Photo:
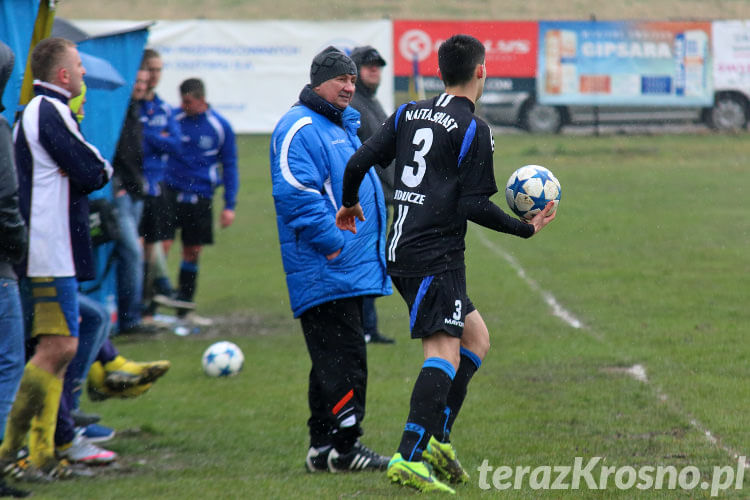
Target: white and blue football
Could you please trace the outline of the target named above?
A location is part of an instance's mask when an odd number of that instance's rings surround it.
[[[550,200],[554,202],[552,213],[557,209],[561,196],[561,184],[551,171],[540,165],[526,165],[516,170],[510,177],[506,186],[506,199],[511,210],[520,217],[526,220],[530,220],[545,207]]]
[[[215,377],[222,377],[233,376],[240,372],[244,363],[244,355],[238,346],[231,342],[225,341],[221,341],[213,344],[206,349],[202,357],[202,366],[205,373],[210,376]]]

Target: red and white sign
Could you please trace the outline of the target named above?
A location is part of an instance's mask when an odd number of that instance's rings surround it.
[[[452,35],[461,33],[473,36],[483,43],[486,51],[485,58],[488,77],[535,77],[537,66],[538,23],[529,21],[438,21],[397,20],[393,21],[394,76],[413,76],[414,58],[418,60],[420,76],[438,76],[437,52],[441,43]]]

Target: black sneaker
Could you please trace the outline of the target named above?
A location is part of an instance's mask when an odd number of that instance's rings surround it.
[[[335,472],[370,470],[385,471],[391,458],[380,455],[366,447],[357,441],[351,450],[347,453],[343,455],[339,455],[335,448],[330,451],[327,462],[329,472]]]
[[[381,332],[376,331],[372,334],[366,334],[365,337],[367,343],[374,343],[391,344],[396,343],[394,339],[384,336]]]
[[[305,467],[308,472],[323,472],[328,471],[328,465],[327,461],[332,448],[329,448],[324,451],[320,451],[316,448],[311,446],[308,451],[305,462]]]

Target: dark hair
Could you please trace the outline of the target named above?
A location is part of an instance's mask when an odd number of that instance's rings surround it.
[[[73,42],[67,39],[58,37],[51,37],[42,40],[36,45],[31,55],[31,69],[33,77],[39,80],[49,82],[54,79],[54,73],[59,68],[68,49],[76,46]]]
[[[189,94],[198,99],[205,98],[205,87],[203,81],[197,78],[190,78],[183,81],[180,85],[179,89],[181,95]]]
[[[161,58],[160,54],[155,50],[150,48],[146,48],[143,53],[139,69],[147,69],[146,62],[151,59],[156,58]]]
[[[441,74],[443,81],[446,86],[451,86],[464,84],[470,81],[477,64],[483,64],[485,57],[485,49],[482,43],[472,36],[462,34],[458,34],[451,37],[441,44],[438,50],[438,61]]]

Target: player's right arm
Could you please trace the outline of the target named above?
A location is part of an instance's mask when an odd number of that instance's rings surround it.
[[[339,229],[344,230],[349,230],[356,235],[356,220],[364,221],[365,219],[362,208],[359,203],[358,190],[364,177],[372,166],[386,160],[384,154],[375,150],[368,140],[366,143],[362,145],[348,161],[343,180],[342,206],[336,214],[336,224]],[[385,125],[380,129],[385,128]]]
[[[342,207],[354,207],[358,202],[358,189],[364,177],[372,166],[378,164],[386,168],[390,166],[395,156],[397,111],[388,118],[383,124],[352,156],[347,163],[343,180]]]

